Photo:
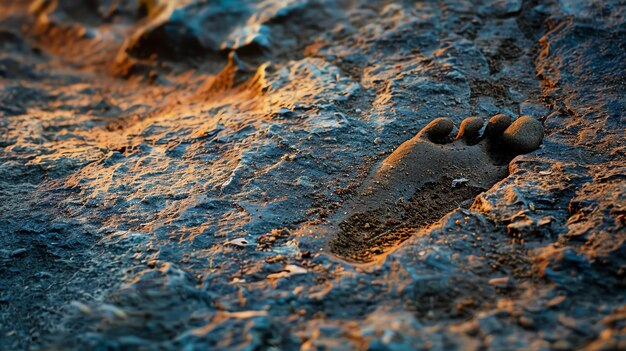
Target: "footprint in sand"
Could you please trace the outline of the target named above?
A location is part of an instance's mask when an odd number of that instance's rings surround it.
[[[331,251],[336,255],[349,260],[367,262],[388,251],[409,237],[418,229],[434,222],[463,203],[472,199],[508,175],[508,163],[514,156],[533,151],[539,147],[543,139],[543,126],[539,121],[527,116],[521,117],[514,122],[507,115],[496,115],[490,119],[482,134],[483,120],[477,117],[466,118],[461,124],[456,137],[449,136],[455,126],[449,118],[440,118],[433,120],[414,137],[401,145],[387,158],[380,165],[359,189],[355,197],[347,202],[337,213],[337,217],[331,224],[332,238],[329,243]]]

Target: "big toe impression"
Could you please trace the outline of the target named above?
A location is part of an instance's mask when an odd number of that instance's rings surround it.
[[[544,130],[543,126],[540,122],[529,116],[522,116],[515,121],[504,131],[503,140],[508,147],[515,153],[527,153],[536,150],[542,143],[544,135]]]

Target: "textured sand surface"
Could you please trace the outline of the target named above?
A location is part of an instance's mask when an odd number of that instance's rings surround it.
[[[0,349],[143,350],[351,350],[511,350],[626,349],[626,2],[622,0],[483,0],[362,1],[352,0],[41,0],[0,0]],[[339,235],[329,230],[383,160],[437,117],[448,117],[458,126],[465,117],[489,118],[497,114],[529,116],[543,124],[546,136],[538,150],[514,157],[496,183],[469,178],[453,188],[447,173],[433,180],[442,194],[417,197],[412,209],[428,220],[403,223],[403,232],[370,246],[358,235],[342,243],[368,253],[362,263],[340,258],[331,250]]]

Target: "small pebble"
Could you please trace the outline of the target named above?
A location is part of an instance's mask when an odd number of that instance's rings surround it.
[[[492,286],[501,287],[505,287],[510,286],[511,283],[509,277],[501,277],[497,278],[493,278],[488,281],[488,284]]]
[[[546,307],[550,308],[553,307],[554,307],[562,303],[566,298],[567,297],[560,295],[562,296],[558,296],[546,302]]]
[[[92,311],[90,307],[78,301],[72,301],[70,304],[71,306],[75,308],[82,313],[86,315],[91,313]]]

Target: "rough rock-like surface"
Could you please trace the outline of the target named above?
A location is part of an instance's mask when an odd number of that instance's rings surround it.
[[[94,0],[0,1],[0,349],[147,350],[279,350],[548,349],[618,350],[626,348],[626,97],[626,3],[622,0],[432,0],[410,1],[305,0]],[[532,117],[546,129],[541,148],[510,160],[507,177],[468,201],[436,205],[437,222],[410,228],[393,250],[371,251],[379,258],[370,264],[343,261],[329,250],[332,234],[317,230],[356,195],[356,191],[383,159],[437,117],[450,117],[456,125],[470,115],[485,119],[497,114]]]

